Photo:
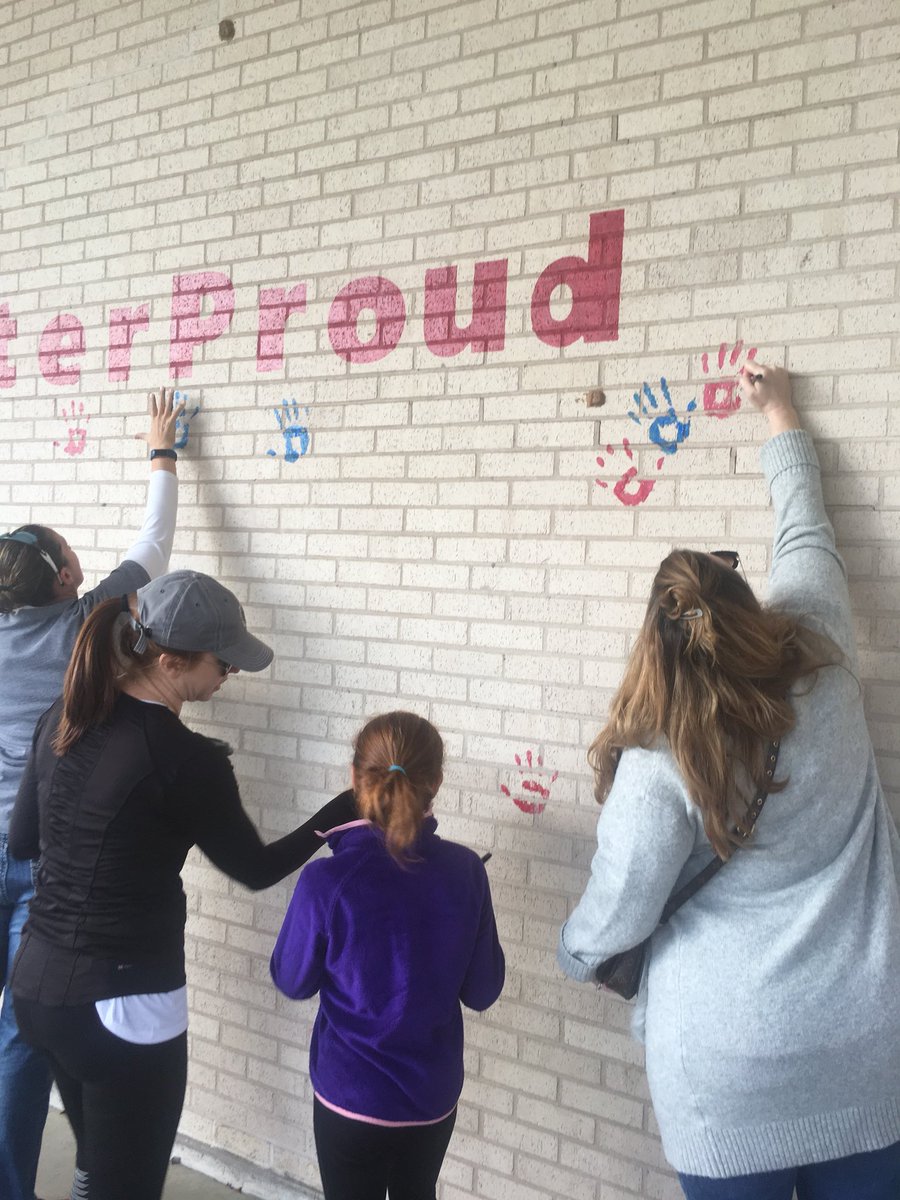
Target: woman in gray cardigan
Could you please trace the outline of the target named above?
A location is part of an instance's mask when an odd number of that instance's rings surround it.
[[[558,962],[574,980],[592,980],[597,964],[653,935],[635,1013],[635,1032],[645,1040],[648,1080],[666,1155],[678,1172],[687,1200],[790,1200],[795,1187],[801,1200],[896,1200],[900,1187],[900,842],[885,802],[863,713],[846,577],[825,512],[816,453],[793,408],[787,372],[753,363],[741,375],[742,393],[766,414],[771,435],[761,454],[776,513],[769,604],[761,606],[738,572],[713,554],[676,550],[659,566],[645,620],[608,721],[590,751],[602,808],[590,882],[560,936]],[[667,897],[709,863],[714,853],[729,861],[665,926],[656,927]],[[748,803],[762,783],[767,744],[779,738],[780,748],[774,783],[755,830],[741,849]]]

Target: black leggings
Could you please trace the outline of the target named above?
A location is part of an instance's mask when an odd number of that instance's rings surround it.
[[[437,1180],[456,1120],[456,1110],[437,1124],[414,1126],[380,1126],[341,1116],[315,1099],[314,1104],[314,1135],[325,1200],[385,1200],[386,1192],[392,1200],[435,1200]]]
[[[185,1094],[187,1062],[187,1034],[156,1045],[136,1045],[116,1037],[102,1026],[93,1004],[68,1007],[49,1007],[29,1000],[15,999],[16,1014],[23,1037],[47,1056],[77,1143],[77,1166],[89,1175],[90,1200],[160,1200]]]

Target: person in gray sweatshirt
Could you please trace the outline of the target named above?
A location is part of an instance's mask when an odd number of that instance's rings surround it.
[[[900,839],[884,798],[863,710],[846,574],[825,512],[816,452],[793,407],[788,372],[752,363],[741,372],[740,390],[766,415],[771,435],[761,454],[776,514],[769,601],[761,606],[740,574],[717,555],[677,549],[663,561],[654,581],[646,617],[606,724],[590,750],[601,808],[590,882],[560,934],[557,960],[570,978],[591,981],[600,962],[651,937],[634,1017],[634,1032],[645,1042],[648,1081],[664,1148],[689,1200],[791,1200],[795,1187],[801,1200],[897,1200],[900,1188]],[[726,860],[721,870],[663,925],[657,925],[666,900],[716,855]],[[748,804],[763,784],[767,746],[781,740],[773,785],[751,836]]]
[[[77,554],[62,535],[42,525],[26,525],[0,536],[0,825],[0,988],[4,989],[0,1017],[0,1196],[5,1200],[34,1200],[34,1186],[51,1085],[50,1071],[44,1057],[24,1042],[19,1033],[8,982],[28,909],[38,865],[9,854],[8,822],[31,747],[36,721],[58,696],[77,634],[92,608],[105,599],[132,592],[166,570],[173,542],[177,507],[176,423],[185,405],[175,406],[173,391],[162,388],[158,397],[151,393],[149,430],[136,436],[147,442],[151,463],[147,507],[142,529],[116,569],[89,592],[79,595],[84,578]]]

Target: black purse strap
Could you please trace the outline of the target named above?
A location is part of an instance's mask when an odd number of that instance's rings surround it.
[[[665,924],[678,909],[691,898],[724,866],[726,861],[716,856],[711,862],[681,888],[670,896],[660,916],[659,925]],[[777,762],[780,746],[780,740],[775,740],[769,743],[766,755],[766,765],[763,785],[748,808],[747,819],[739,835],[744,842],[752,835],[766,800]]]

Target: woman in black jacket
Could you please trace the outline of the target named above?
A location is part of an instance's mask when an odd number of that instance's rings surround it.
[[[345,793],[287,836],[265,846],[242,807],[233,771],[222,745],[189,730],[178,718],[184,702],[209,700],[236,670],[262,671],[272,661],[272,650],[248,632],[237,597],[208,576],[185,570],[160,577],[131,596],[102,603],[82,627],[65,680],[64,695],[41,719],[13,814],[9,839],[18,857],[42,857],[37,886],[11,982],[22,1035],[48,1055],[77,1143],[78,1186],[94,1200],[159,1200],[185,1094],[187,1010],[183,941],[186,907],[179,873],[190,848],[196,844],[223,872],[254,889],[268,887],[298,869],[323,843],[316,832],[354,818],[351,793]]]

